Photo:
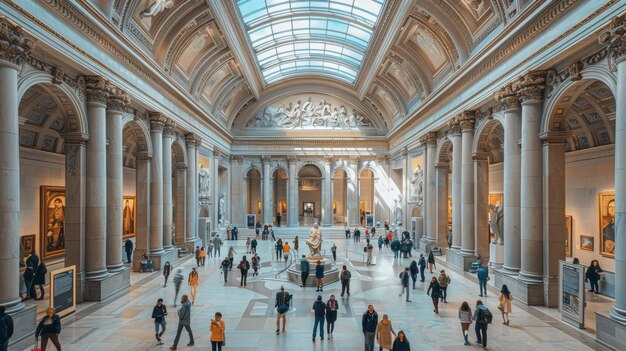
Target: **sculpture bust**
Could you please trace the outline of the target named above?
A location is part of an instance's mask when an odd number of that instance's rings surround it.
[[[313,227],[310,231],[308,241],[307,239],[306,243],[308,247],[309,245],[310,251],[309,257],[321,256],[321,252],[322,238],[321,230],[318,223],[315,223]]]
[[[143,18],[149,17],[153,17],[164,11],[165,9],[169,9],[173,7],[174,5],[174,1],[172,0],[155,0],[148,8],[140,13],[140,17]]]

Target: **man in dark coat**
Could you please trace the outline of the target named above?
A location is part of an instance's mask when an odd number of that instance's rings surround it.
[[[30,255],[26,261],[26,269],[23,274],[26,287],[27,294],[25,299],[36,299],[36,293],[34,281],[36,272],[39,265],[39,258],[34,250],[33,250]]]
[[[8,343],[13,334],[14,330],[13,320],[12,317],[5,313],[5,307],[0,305],[0,351],[8,351]]]
[[[132,257],[133,247],[134,249],[132,240],[128,239],[127,239],[125,243],[125,250],[127,258],[127,262],[130,263],[132,262],[131,257]]]
[[[238,240],[238,229],[235,225],[232,230],[232,240]]]
[[[364,335],[364,341],[365,351],[374,351],[374,342],[378,320],[378,313],[374,310],[373,305],[369,305],[367,311],[363,314],[362,319],[362,331]]]

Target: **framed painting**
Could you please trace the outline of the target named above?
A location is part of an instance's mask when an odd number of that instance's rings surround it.
[[[41,215],[40,218],[41,226],[40,245],[41,259],[46,259],[63,256],[65,251],[65,235],[64,231],[65,213],[65,188],[56,186],[40,186]]]
[[[312,202],[303,202],[303,216],[306,217],[313,217],[315,213],[314,203]]]
[[[447,211],[448,215],[448,225],[452,225],[452,197],[448,197]]]
[[[26,259],[35,248],[35,246],[36,234],[28,234],[30,235],[25,235],[20,237],[20,247],[21,259],[20,264],[24,263]]]
[[[592,251],[594,251],[594,238],[593,236],[585,235],[581,235],[580,238],[580,246],[581,250]]]
[[[573,227],[573,221],[572,216],[566,216],[565,219],[566,233],[565,248],[565,256],[567,257],[571,257],[572,255],[572,243],[573,231],[572,233]]]
[[[614,192],[601,192],[599,195],[599,210],[600,236],[599,234],[600,242],[600,252],[602,256],[614,258],[615,248],[615,197]]]
[[[123,238],[136,237],[136,197],[132,196],[124,196],[123,199],[122,215],[123,225],[123,232],[122,234]]]
[[[502,208],[504,206],[503,199],[503,194],[501,193],[491,193],[493,194],[489,194],[489,204],[488,217],[490,221],[491,219],[491,215],[493,211],[491,207],[495,207],[499,203]]]

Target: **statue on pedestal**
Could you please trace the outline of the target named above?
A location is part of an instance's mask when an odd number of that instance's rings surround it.
[[[413,172],[411,182],[413,186],[413,196],[419,207],[421,208],[423,201],[423,179],[424,173],[422,167],[418,164],[417,167]]]
[[[225,193],[221,193],[219,197],[218,208],[218,227],[220,228],[224,227],[225,223]]]
[[[306,244],[310,247],[310,252],[309,257],[313,257],[316,256],[321,257],[321,253],[322,237],[321,230],[318,223],[315,223],[313,227],[310,231],[308,240],[306,240]]]
[[[401,201],[401,197],[398,198],[400,199],[394,199],[393,218],[393,223],[398,226],[402,224],[403,211]]]
[[[490,204],[491,211],[492,210],[490,222],[490,230],[495,236],[494,244],[503,245],[503,227],[504,223],[503,218],[504,212],[500,202],[498,201],[495,206]]]
[[[200,196],[210,196],[210,179],[209,175],[210,173],[208,168],[200,168],[199,173],[199,187],[198,192]]]

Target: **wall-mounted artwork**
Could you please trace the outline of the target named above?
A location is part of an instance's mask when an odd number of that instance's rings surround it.
[[[123,199],[122,217],[123,223],[123,238],[136,237],[136,197],[132,196],[124,196]]]
[[[315,213],[314,203],[312,202],[304,202],[303,205],[303,216],[306,217],[313,217]]]
[[[451,225],[452,225],[452,197],[448,197],[447,211],[448,215],[448,224]]]
[[[56,257],[63,256],[65,251],[65,234],[64,230],[65,214],[65,188],[54,186],[40,186],[41,216],[40,215],[41,228],[41,258],[46,259]]]
[[[572,255],[572,251],[573,225],[573,221],[572,216],[566,216],[565,219],[566,233],[565,248],[565,256],[567,257],[571,257]]]
[[[600,236],[600,253],[604,256],[613,258],[615,249],[615,199],[614,192],[603,192],[599,194],[599,210]]]
[[[592,251],[594,251],[594,238],[593,236],[585,235],[581,235],[580,238],[580,246],[581,250]]]
[[[26,259],[35,248],[35,242],[36,236],[35,234],[31,234],[29,235],[25,235],[20,237],[20,248],[21,258],[20,265],[26,265],[22,263],[24,263]]]
[[[489,194],[489,206],[488,215],[489,220],[491,220],[491,216],[493,211],[493,208],[497,206],[499,202],[502,209],[504,207],[503,198],[503,194],[501,193],[491,193],[493,194]]]

